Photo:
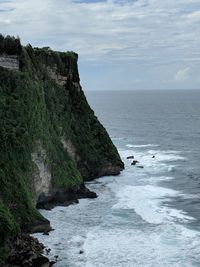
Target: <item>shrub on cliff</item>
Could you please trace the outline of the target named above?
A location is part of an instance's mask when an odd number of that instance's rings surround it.
[[[7,35],[5,38],[1,33],[0,35],[0,54],[17,55],[19,55],[21,53],[22,47],[19,38],[11,37],[13,36]]]

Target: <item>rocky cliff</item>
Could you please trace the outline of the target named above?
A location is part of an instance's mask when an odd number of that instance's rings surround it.
[[[10,69],[18,70],[19,68],[19,60],[18,56],[12,55],[14,56],[10,55],[10,56],[5,54],[1,54],[3,55],[0,55],[0,67],[2,67]]]
[[[12,38],[6,41],[0,35],[0,62],[4,61],[0,66],[0,190],[0,258],[2,262],[9,253],[11,241],[16,239],[21,231],[42,231],[44,226],[49,228],[49,222],[42,217],[35,207],[47,208],[62,204],[67,205],[82,197],[95,197],[95,193],[89,191],[84,185],[84,180],[90,180],[105,175],[118,175],[123,168],[123,164],[116,149],[103,126],[102,126],[89,106],[81,88],[77,64],[78,56],[75,52],[56,52],[47,47],[41,49],[28,46],[22,47],[19,41]],[[10,58],[17,60],[17,64],[10,65]]]

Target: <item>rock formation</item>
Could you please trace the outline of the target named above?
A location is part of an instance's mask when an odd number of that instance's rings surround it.
[[[56,205],[67,205],[78,201],[78,198],[89,197],[96,197],[96,193],[88,191],[83,182],[105,175],[118,175],[124,166],[116,149],[103,126],[102,126],[89,106],[80,84],[77,62],[79,56],[73,52],[57,52],[47,48],[33,48],[29,45],[23,48],[18,40],[10,37],[4,40],[1,34],[0,39],[0,161],[0,262],[5,261],[21,232],[50,231],[50,223],[37,211],[36,207],[50,208]]]

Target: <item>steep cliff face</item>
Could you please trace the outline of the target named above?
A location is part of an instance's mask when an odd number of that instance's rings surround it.
[[[14,39],[9,41],[14,43],[9,51],[16,52],[12,57],[18,60],[18,68],[10,66],[5,62],[0,67],[0,189],[0,258],[6,254],[6,245],[10,239],[17,235],[21,229],[29,229],[29,224],[36,225],[38,221],[47,223],[36,209],[36,205],[41,208],[47,204],[60,204],[67,201],[73,201],[73,196],[81,197],[85,194],[93,198],[95,196],[84,187],[83,180],[90,180],[105,175],[117,175],[124,167],[117,151],[104,128],[100,123],[89,106],[81,88],[77,63],[78,55],[72,52],[56,52],[46,48],[41,49],[37,48],[19,46],[19,42]],[[6,46],[0,44],[0,58],[11,58],[6,55]]]
[[[5,68],[18,70],[19,68],[19,60],[18,56],[13,55],[15,56],[10,55],[10,56],[5,54],[1,54],[3,55],[0,55],[0,67],[4,67]]]

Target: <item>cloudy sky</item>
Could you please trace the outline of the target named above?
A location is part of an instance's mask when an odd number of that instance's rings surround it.
[[[146,89],[200,89],[200,0],[10,0],[6,1],[0,0],[0,32],[4,34],[19,35],[23,44],[30,43],[34,46],[49,46],[54,49],[63,51],[70,50],[76,51],[79,55],[79,67],[82,84],[85,90],[123,90]]]

